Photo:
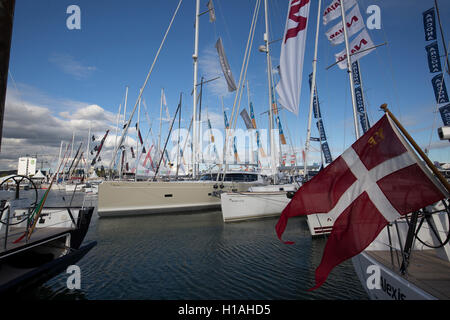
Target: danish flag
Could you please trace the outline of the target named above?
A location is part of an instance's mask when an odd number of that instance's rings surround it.
[[[363,251],[377,236],[386,225],[400,217],[423,208],[448,196],[448,192],[421,162],[386,114],[369,130],[339,157],[316,176],[301,187],[283,211],[275,229],[280,240],[290,217],[325,212],[335,221],[326,245],[321,262],[315,273],[316,284],[313,290],[321,286],[326,280],[328,275],[335,266]]]

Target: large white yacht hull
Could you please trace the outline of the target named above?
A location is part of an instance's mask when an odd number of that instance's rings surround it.
[[[239,192],[248,190],[250,183],[243,183],[223,182],[223,188],[220,187],[221,183],[217,183],[214,181],[192,181],[170,182],[138,182],[116,181],[107,181],[99,185],[98,196],[98,214],[100,217],[109,216],[116,216],[144,214],[182,212],[203,210],[210,209],[220,209],[220,198],[217,191],[235,191]]]

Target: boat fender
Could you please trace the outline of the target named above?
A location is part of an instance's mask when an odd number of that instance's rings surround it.
[[[292,199],[294,197],[295,193],[294,191],[288,191],[286,194],[287,198]]]
[[[212,187],[215,189],[219,188],[218,187],[218,185],[216,184]]]

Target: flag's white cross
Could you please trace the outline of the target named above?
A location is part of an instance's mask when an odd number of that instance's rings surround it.
[[[334,208],[328,213],[335,221],[342,212],[365,191],[374,205],[387,221],[393,221],[400,217],[400,213],[395,209],[378,186],[377,181],[394,172],[407,167],[415,163],[415,160],[406,152],[398,156],[385,161],[369,171],[362,162],[357,154],[351,146],[341,156],[357,180],[354,182],[340,198]]]

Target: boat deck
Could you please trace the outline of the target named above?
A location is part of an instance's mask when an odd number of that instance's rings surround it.
[[[17,243],[13,243],[25,233],[26,228],[11,228],[9,232],[7,240],[5,246],[5,237],[3,233],[0,237],[0,257],[4,256],[10,252],[20,248],[20,247],[31,246],[35,244],[44,242],[48,239],[52,239],[60,236],[71,230],[71,228],[53,227],[49,227],[45,228],[36,228],[27,242],[26,237]]]
[[[430,250],[412,251],[410,261],[406,274],[402,276],[399,271],[400,267],[395,252],[391,258],[390,250],[385,251],[364,251],[369,255],[376,260],[392,270],[413,284],[418,287],[439,299],[446,300],[450,300],[450,262],[440,259],[436,254],[434,250]],[[400,262],[401,264],[401,257],[399,257]]]

